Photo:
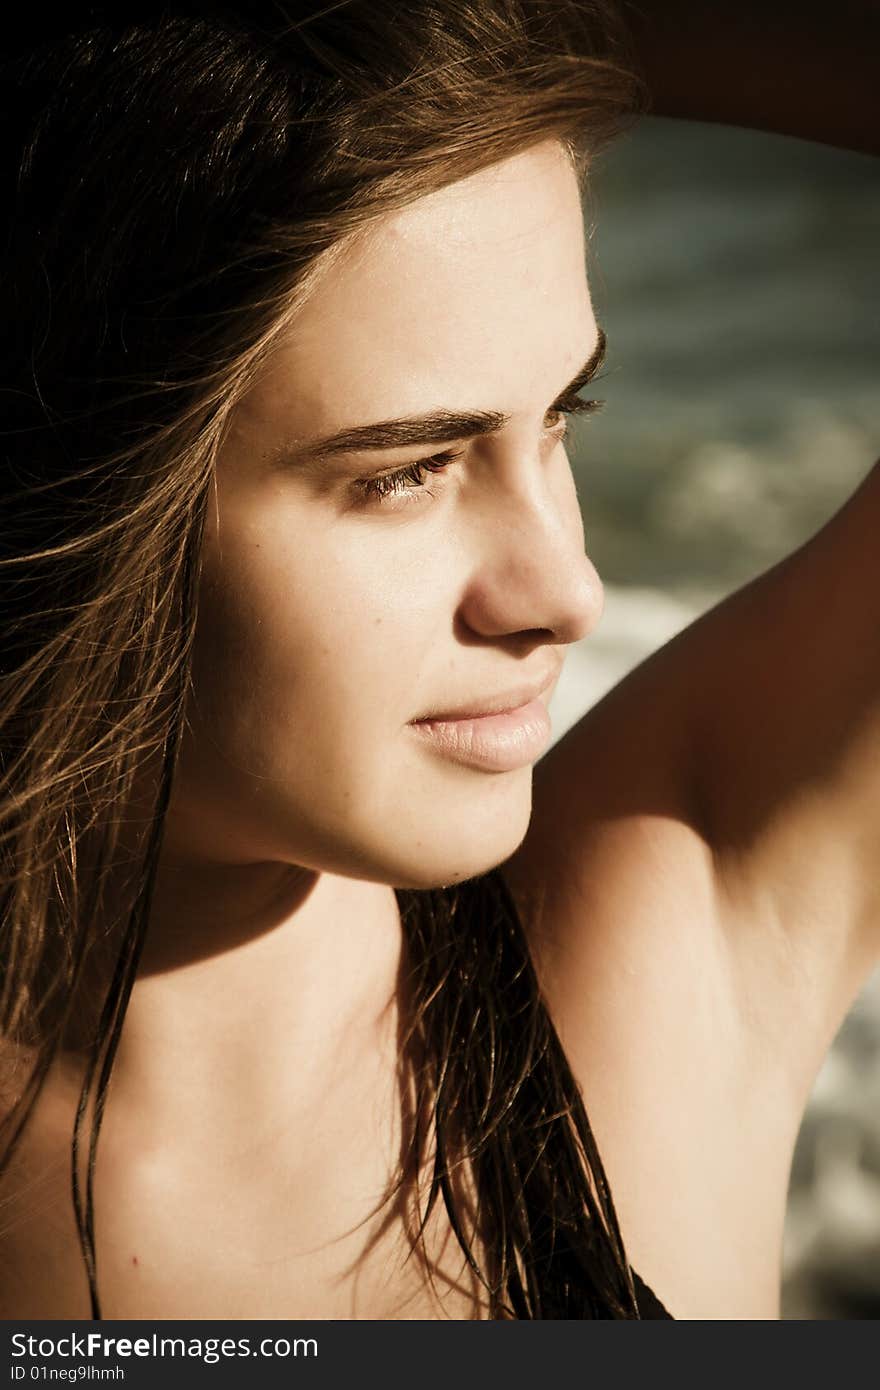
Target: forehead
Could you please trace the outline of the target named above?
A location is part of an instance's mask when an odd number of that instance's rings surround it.
[[[576,176],[560,144],[547,142],[389,214],[350,244],[329,268],[301,312],[257,392],[259,407],[280,410],[293,428],[307,415],[309,430],[422,410],[427,406],[469,404],[513,412],[557,392],[587,354],[594,332],[584,261],[583,221]]]

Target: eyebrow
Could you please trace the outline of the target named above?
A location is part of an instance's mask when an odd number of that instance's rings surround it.
[[[440,408],[417,416],[401,417],[342,430],[327,437],[307,442],[293,441],[270,450],[269,459],[291,466],[320,462],[338,455],[354,452],[384,450],[465,440],[493,433],[501,429],[510,419],[509,415],[491,411],[452,411]],[[594,379],[605,362],[607,344],[604,330],[600,326],[596,346],[590,357],[549,408],[553,409],[567,402]]]

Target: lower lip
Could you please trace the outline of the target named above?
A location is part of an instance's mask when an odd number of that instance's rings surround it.
[[[441,755],[459,763],[482,770],[501,772],[516,770],[535,762],[547,747],[551,731],[551,722],[544,704],[537,699],[517,709],[480,716],[447,720],[426,720],[413,723],[411,727]]]

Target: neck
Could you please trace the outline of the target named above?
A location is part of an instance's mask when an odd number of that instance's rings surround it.
[[[212,865],[160,864],[146,944],[120,1044],[117,1089],[139,1094],[140,1104],[184,1105],[190,1122],[200,1115],[207,1121],[232,1104],[237,1112],[275,1110],[279,1102],[306,1108],[318,1101],[336,1064],[358,1055],[387,1028],[395,1000],[401,941],[400,919],[393,890],[389,886],[303,870],[286,864]]]
[[[229,1129],[228,1116],[235,1115],[238,1128],[268,1115],[308,1116],[329,1102],[335,1077],[350,1080],[366,1062],[396,1046],[396,1004],[402,935],[394,889],[386,885],[306,870],[285,863],[211,864],[162,854],[160,858],[144,949],[126,1014],[113,1071],[113,1109],[135,1108],[140,1117],[161,1119],[164,1132],[198,1137],[206,1130],[214,1136]]]

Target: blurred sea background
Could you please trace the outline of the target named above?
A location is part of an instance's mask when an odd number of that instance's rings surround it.
[[[585,521],[588,550],[606,585],[606,610],[597,632],[571,650],[551,709],[556,739],[627,671],[707,608],[806,540],[839,508],[880,455],[880,166],[875,159],[785,137],[650,117],[606,154],[592,179],[588,220],[590,276],[596,313],[609,338],[608,363],[592,393],[608,401],[601,415],[572,423],[572,459]],[[783,1318],[880,1318],[880,974],[877,970],[858,998],[820,1072],[799,1138],[792,1170],[784,1247]]]

